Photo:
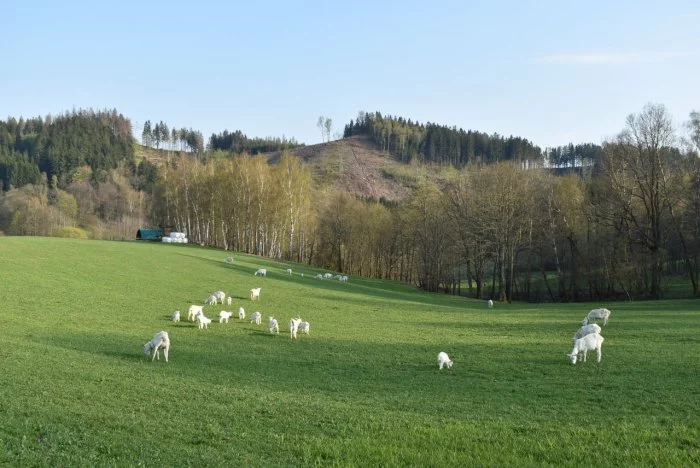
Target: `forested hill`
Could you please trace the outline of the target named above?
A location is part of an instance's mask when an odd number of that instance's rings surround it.
[[[55,117],[20,119],[10,118],[5,121],[0,121],[0,182],[4,190],[14,187],[40,183],[42,172],[50,182],[55,179],[62,185],[67,183],[76,169],[88,166],[96,176],[99,172],[116,168],[120,164],[134,164],[134,140],[132,136],[130,120],[114,110],[105,111],[81,110],[66,113]]]

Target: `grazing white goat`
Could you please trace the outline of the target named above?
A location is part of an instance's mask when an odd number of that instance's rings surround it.
[[[493,306],[494,304],[492,299],[489,299],[487,303],[489,309],[493,308]]]
[[[249,295],[251,301],[258,299],[259,300],[261,289],[262,288],[254,288],[250,290]]]
[[[342,279],[342,275],[338,274],[334,276],[333,275],[333,279],[335,279],[340,281]]]
[[[244,309],[243,307],[239,307],[238,312],[238,316],[239,320],[241,320],[245,319],[246,314]]]
[[[267,273],[266,269],[259,269],[253,274],[256,276],[260,275],[261,276],[266,276],[266,272]]]
[[[587,351],[596,350],[597,354],[597,362],[600,363],[602,355],[602,346],[604,339],[599,333],[592,333],[594,334],[589,334],[575,341],[573,351],[567,355],[570,359],[572,364],[576,364],[579,353],[583,353],[583,362],[586,362]]]
[[[287,271],[286,272],[290,275],[292,275],[292,270],[293,269],[289,268],[285,270]]]
[[[160,349],[163,349],[163,353],[165,358],[165,361],[168,362],[168,356],[170,344],[169,334],[165,331],[161,331],[156,333],[153,339],[145,344],[144,345],[144,354],[148,356],[152,350],[153,354],[152,361],[159,358]]]
[[[597,309],[592,309],[583,320],[581,324],[586,325],[590,323],[590,322],[597,319],[603,319],[603,326],[607,325],[611,312],[605,308],[599,308]]]
[[[303,321],[299,324],[298,329],[298,331],[304,333],[305,333],[308,335],[310,332],[310,323],[305,321]]]
[[[316,274],[315,277],[317,279],[323,279],[323,275],[319,273],[320,274]]]
[[[194,321],[198,315],[203,314],[203,306],[199,305],[192,305],[189,307],[188,314],[188,320],[190,321]]]
[[[331,273],[325,273],[323,276],[324,279],[331,279],[333,276],[333,274]]]
[[[207,328],[208,330],[208,325],[213,321],[202,314],[198,314],[196,318],[196,321],[199,329],[202,329]]]
[[[227,299],[227,305],[229,305],[229,307],[232,303],[232,297],[228,296]]]
[[[298,328],[302,320],[300,317],[295,317],[297,318],[292,318],[289,323],[289,327],[290,331],[291,339],[295,339],[297,338],[297,334]]]
[[[453,361],[449,359],[449,356],[444,352],[440,352],[437,359],[438,361],[438,365],[440,370],[442,370],[443,366],[446,364],[447,368],[451,368],[453,364]]]
[[[349,278],[347,277],[349,276],[344,275],[339,278],[340,283],[341,282],[347,282]]]
[[[215,305],[217,302],[217,297],[213,295],[211,295],[205,300],[205,304],[208,305]]]
[[[251,317],[251,323],[255,323],[257,325],[261,325],[262,314],[259,312],[257,311],[253,313]],[[239,312],[240,314],[240,309]]]
[[[575,344],[575,341],[587,335],[595,333],[601,333],[601,327],[596,324],[588,324],[590,325],[585,325],[580,328],[576,333],[572,341],[572,345]]]
[[[222,291],[217,291],[213,293],[213,297],[214,295],[219,303],[220,300],[221,305],[222,303],[223,305],[226,298],[226,294]]]
[[[234,261],[233,257],[227,257],[225,260],[226,263],[232,264]]]
[[[178,310],[172,314],[171,318],[173,322],[180,322],[180,311]]]
[[[269,317],[268,326],[270,333],[275,333],[273,332],[279,333],[279,326],[277,321],[273,316]]]
[[[220,311],[219,316],[219,323],[228,323],[229,318],[233,315],[233,312],[227,311]]]

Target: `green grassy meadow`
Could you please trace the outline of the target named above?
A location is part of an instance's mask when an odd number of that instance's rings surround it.
[[[313,279],[321,270],[195,246],[0,236],[0,465],[21,466],[329,466],[592,466],[700,466],[700,300],[590,304],[497,304],[489,311],[483,301],[423,293],[403,284],[351,277],[347,284]],[[600,365],[592,352],[587,363],[570,364],[571,339],[589,308],[604,306],[612,310]],[[215,321],[205,331],[186,321],[187,309],[220,288],[235,299],[232,306],[205,306],[205,314]],[[143,354],[143,345],[162,329],[171,336],[170,362],[152,361]],[[218,324],[218,311],[237,309],[263,312],[262,327],[232,317],[229,324]],[[291,341],[287,321],[297,314],[311,323],[311,333]],[[438,371],[437,352],[446,351],[454,361],[453,369]],[[279,319],[281,334],[272,336],[265,327],[270,314]],[[246,297],[251,287],[262,287],[261,301],[253,303]],[[185,321],[175,324],[168,319],[173,311],[180,310]],[[254,270],[268,268],[268,278],[254,277]],[[222,261],[232,254],[234,265]]]

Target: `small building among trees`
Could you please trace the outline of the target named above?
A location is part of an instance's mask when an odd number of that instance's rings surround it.
[[[137,231],[136,238],[138,240],[143,240],[160,241],[164,235],[164,230],[160,228],[141,228]]]

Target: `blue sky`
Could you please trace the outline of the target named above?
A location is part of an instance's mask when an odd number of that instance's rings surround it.
[[[227,1],[114,2],[37,0],[30,2],[7,2],[2,8],[0,35],[5,46],[0,74],[0,117],[30,117],[57,114],[74,108],[115,109],[131,119],[138,134],[146,119],[202,131],[206,140],[212,132],[240,129],[250,137],[289,136],[307,144],[319,143],[322,137],[316,125],[319,115],[332,118],[337,131],[363,110],[492,133],[525,137],[541,147],[584,142],[600,143],[622,131],[627,114],[639,112],[647,102],[665,104],[679,129],[691,111],[700,109],[700,1],[679,1],[384,1],[327,2]]]

